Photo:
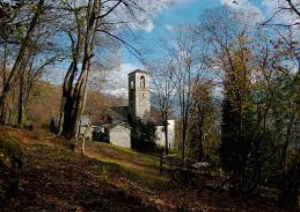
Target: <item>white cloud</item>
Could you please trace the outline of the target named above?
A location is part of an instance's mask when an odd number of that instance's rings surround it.
[[[173,31],[174,30],[174,26],[172,25],[165,25],[166,30],[169,31]]]
[[[140,29],[144,30],[148,32],[151,32],[154,28],[155,27],[153,21],[150,19],[146,19],[146,18],[142,20],[141,20],[134,24],[133,23],[133,28],[136,29]]]
[[[131,25],[133,29],[144,30],[148,32],[152,31],[155,27],[154,20],[157,16],[169,9],[171,7],[178,4],[187,4],[197,0],[155,0],[157,1],[149,0],[136,0],[135,3],[138,4],[142,9],[143,7],[143,12],[137,12],[138,16],[133,21]],[[123,18],[124,20],[129,19],[128,15],[125,14]],[[123,14],[125,13],[118,13],[118,15]]]
[[[269,0],[263,0],[261,1],[259,7],[258,4],[257,4],[252,3],[255,1],[247,0],[220,0],[221,4],[229,7],[238,11],[252,13],[251,17],[250,15],[246,16],[246,19],[251,20],[255,19],[259,21],[259,22],[268,20],[272,17],[271,23],[282,24],[293,24],[297,22],[299,22],[299,17],[294,13],[287,9],[282,9],[285,8],[290,8],[290,7],[287,1]],[[300,1],[298,0],[292,0],[292,2],[296,7],[299,11],[300,9]],[[281,11],[278,13],[279,9]],[[253,15],[254,14],[256,14],[256,16]]]
[[[106,19],[112,22],[118,23],[119,22],[127,22],[130,27],[134,30],[144,30],[150,33],[155,27],[154,21],[156,17],[166,11],[171,7],[180,4],[188,4],[193,2],[202,1],[200,0],[133,0],[135,1],[129,0],[131,1],[124,1],[130,9],[129,11],[124,4],[120,4]],[[103,5],[103,13],[110,10],[116,3],[116,1],[106,1]],[[67,0],[76,6],[83,5],[87,5],[88,0],[77,0],[73,1],[71,0]],[[114,26],[118,29],[122,28],[125,25],[122,24]],[[9,1],[7,0],[1,0],[4,1]]]
[[[198,0],[136,0],[132,1],[125,1],[127,5],[130,9],[126,8],[125,4],[120,4],[107,18],[111,22],[128,22],[130,27],[135,30],[144,30],[150,32],[155,28],[154,19],[159,15],[167,10],[171,7],[178,4],[187,4],[193,2],[200,1]],[[115,1],[106,1],[103,5],[103,13],[110,10],[116,3]],[[86,0],[77,0],[73,1],[69,0],[68,1],[73,3],[77,6],[82,5],[87,5],[88,1]],[[116,25],[117,29],[124,25]],[[9,1],[5,0],[3,1]]]
[[[105,86],[102,91],[104,94],[111,95],[118,97],[121,97],[126,99],[128,96],[128,74],[136,70],[137,69],[141,69],[142,67],[143,66],[135,63],[122,63],[119,70],[112,70],[109,75],[106,83]]]
[[[262,12],[258,7],[253,4],[248,0],[220,0],[221,4],[233,9],[240,13],[241,18],[245,20],[247,22],[262,22],[264,19],[265,18]]]
[[[273,17],[272,19],[272,23],[283,24],[293,24],[297,22],[299,22],[299,17],[293,12],[290,11],[292,10],[284,9],[282,8],[290,8],[290,7],[287,2],[288,1],[281,1],[267,0],[263,0],[262,3],[262,5],[266,11],[269,17]],[[292,1],[298,10],[300,10],[299,0],[292,0]],[[278,13],[279,9],[281,11]]]
[[[123,89],[128,87],[128,77],[127,75],[131,72],[137,69],[141,69],[142,68],[141,65],[134,63],[124,63],[120,65],[120,69],[118,70],[113,71],[109,74],[106,87],[105,89],[108,90],[112,90]]]

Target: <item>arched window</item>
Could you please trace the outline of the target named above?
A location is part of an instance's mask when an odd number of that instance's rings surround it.
[[[140,86],[141,88],[145,88],[145,78],[146,77],[142,76],[140,78]]]
[[[134,81],[132,79],[130,82],[130,89],[134,89]]]

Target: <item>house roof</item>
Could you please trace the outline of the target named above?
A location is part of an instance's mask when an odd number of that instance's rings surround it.
[[[129,107],[127,106],[118,106],[116,107],[111,107],[110,114],[112,119],[118,120],[124,122],[128,122]]]
[[[140,69],[136,69],[136,70],[128,74],[129,75],[131,75],[135,73],[143,73],[147,74],[149,73],[145,71]]]
[[[117,128],[121,128],[119,127],[124,128],[131,129],[131,127],[127,125],[115,124],[117,125],[112,125],[107,128],[110,130]]]

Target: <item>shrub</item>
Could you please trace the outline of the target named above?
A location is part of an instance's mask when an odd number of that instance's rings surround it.
[[[136,118],[131,121],[132,132],[131,130],[131,145],[133,149],[144,152],[153,152],[156,150],[155,135],[155,129],[156,129],[155,125],[152,121],[148,120],[143,120],[139,118]]]

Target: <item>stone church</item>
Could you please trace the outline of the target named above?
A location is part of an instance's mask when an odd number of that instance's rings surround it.
[[[128,106],[114,107],[110,108],[110,123],[105,127],[109,142],[115,145],[122,146],[122,147],[131,148],[131,142],[130,137],[131,129],[129,125],[128,120],[129,115],[132,117],[138,117],[142,119],[151,119],[151,106],[150,101],[149,78],[149,74],[142,70],[138,69],[128,74]],[[175,148],[175,120],[168,120],[168,138],[169,148]],[[161,146],[165,146],[164,126],[162,126],[161,121],[156,121],[157,126],[156,129],[156,143]]]

